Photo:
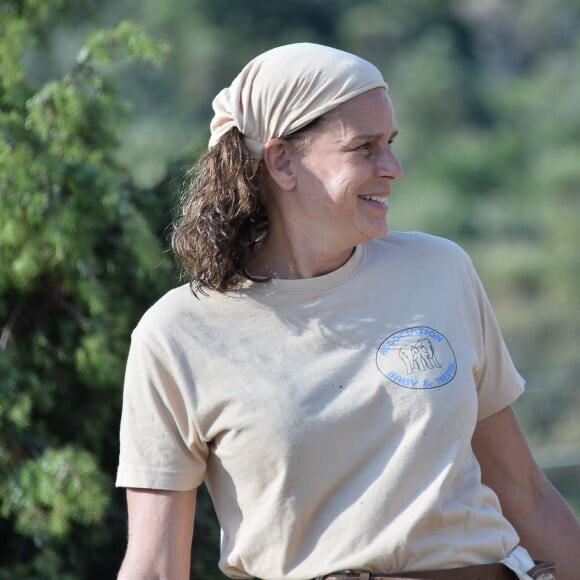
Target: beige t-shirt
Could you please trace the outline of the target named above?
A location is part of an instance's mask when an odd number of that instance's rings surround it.
[[[207,482],[222,529],[220,568],[231,578],[305,579],[347,568],[389,572],[445,568],[502,560],[518,543],[518,535],[501,513],[496,495],[480,482],[480,471],[470,445],[476,422],[511,404],[523,392],[523,382],[513,365],[480,282],[467,255],[454,243],[422,233],[392,233],[357,248],[349,261],[338,270],[318,278],[245,284],[239,291],[194,297],[187,285],[169,292],[145,314],[133,334],[125,381],[118,486],[186,490]]]

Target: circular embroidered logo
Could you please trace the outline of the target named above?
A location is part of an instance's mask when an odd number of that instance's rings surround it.
[[[450,382],[455,376],[457,369],[457,364],[454,352],[445,336],[429,327],[419,326],[404,329],[389,336],[379,347],[376,358],[378,370],[390,380],[399,386],[416,389],[428,389],[442,386]]]

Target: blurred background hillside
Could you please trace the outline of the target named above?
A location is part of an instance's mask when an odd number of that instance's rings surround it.
[[[451,238],[468,249],[485,284],[517,367],[527,381],[527,392],[515,409],[537,457],[551,479],[580,516],[580,4],[575,0],[553,0],[549,3],[514,0],[290,0],[286,2],[215,0],[0,0],[0,537],[0,578],[92,579],[114,577],[125,548],[124,494],[114,488],[123,369],[130,332],[142,312],[162,293],[178,282],[167,247],[166,233],[183,171],[207,143],[212,98],[252,56],[276,45],[300,41],[322,42],[359,54],[379,66],[388,82],[400,130],[395,149],[407,172],[396,186],[390,215],[392,229],[421,230]],[[216,569],[218,532],[205,495],[198,516],[192,578],[222,578]]]

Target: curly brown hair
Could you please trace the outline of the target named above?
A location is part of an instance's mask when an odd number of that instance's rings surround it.
[[[190,279],[190,284],[194,293],[208,289],[223,291],[230,289],[240,282],[257,240],[267,230],[267,218],[264,208],[259,199],[254,166],[248,150],[239,131],[234,127],[189,170],[179,204],[179,215],[174,221],[171,236],[172,248],[183,273]]]

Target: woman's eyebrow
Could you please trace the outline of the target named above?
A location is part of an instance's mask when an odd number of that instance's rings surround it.
[[[356,134],[349,138],[347,142],[362,141],[371,141],[379,139],[383,137],[383,133],[369,133],[367,134]],[[393,140],[399,134],[399,130],[395,130],[390,134],[389,140]]]

